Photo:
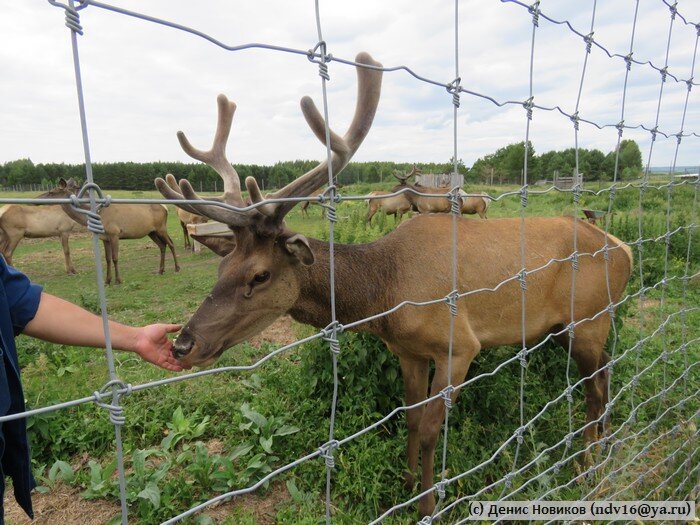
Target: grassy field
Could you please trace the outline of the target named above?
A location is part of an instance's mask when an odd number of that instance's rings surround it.
[[[130,523],[157,524],[218,494],[251,485],[267,473],[317,449],[327,440],[333,377],[327,343],[316,341],[287,351],[249,374],[222,373],[139,392],[124,399],[126,423],[122,430],[125,446]],[[679,316],[680,307],[700,304],[700,291],[695,278],[685,289],[678,279],[650,290],[644,303],[633,297],[619,309],[615,355],[630,351],[614,370],[612,394],[620,392],[611,417],[619,448],[595,451],[602,468],[569,484],[581,472],[577,461],[564,462],[556,473],[548,469],[565,454],[565,446],[547,450],[569,433],[567,401],[552,404],[525,435],[517,461],[518,468],[532,461],[532,467],[513,478],[510,490],[521,490],[515,498],[534,499],[552,489],[550,499],[575,500],[585,496],[618,499],[683,499],[697,483],[681,464],[690,457],[695,466],[699,375],[691,364],[700,360],[700,315],[695,311]],[[32,418],[29,422],[34,464],[41,492],[36,498],[39,523],[106,523],[118,515],[118,489],[114,472],[114,431],[106,412],[90,404]],[[148,239],[120,243],[121,285],[106,288],[109,317],[126,323],[185,322],[214,285],[219,258],[205,249],[200,255],[184,251],[181,228],[171,207],[169,230],[176,244],[182,270],[177,274],[168,255],[165,275],[157,275],[159,249]],[[402,487],[406,430],[402,414],[337,451],[332,490],[334,523],[365,523],[414,495]],[[466,388],[450,417],[447,475],[452,476],[486,460],[519,426],[520,365],[516,363]],[[343,333],[336,438],[343,438],[376,421],[402,403],[402,383],[397,360],[373,336]],[[324,522],[325,464],[318,459],[290,470],[256,492],[203,512],[188,523],[254,524],[259,523],[312,524]],[[32,409],[90,395],[108,380],[106,360],[101,350],[61,347],[21,337],[19,343],[27,403]],[[71,238],[71,251],[78,276],[65,275],[59,240],[24,240],[15,253],[14,264],[50,292],[97,312],[99,307],[91,239],[87,234]],[[567,388],[566,353],[549,344],[532,354],[527,370],[525,415],[528,420]],[[667,266],[668,276],[683,276],[691,229],[683,228],[670,238],[668,262],[663,241],[644,243],[642,273],[637,266],[627,293],[660,282]],[[225,352],[217,366],[252,364],[280,345],[315,332],[284,318],[260,337]],[[394,228],[394,219],[378,218],[370,228],[363,221],[366,203],[353,202],[340,205],[336,240],[350,243],[371,241]],[[447,503],[499,480],[513,469],[515,448],[512,444],[484,467],[447,487]],[[610,231],[627,242],[637,240],[640,221],[637,189],[617,191]],[[667,190],[648,189],[643,196],[643,238],[661,237],[666,230]],[[576,210],[570,194],[550,193],[529,196],[526,215],[567,215]],[[122,380],[135,385],[171,376],[126,354],[117,354],[117,373]],[[693,187],[674,188],[669,223],[672,230],[693,223]],[[310,236],[327,238],[328,227],[316,206],[305,220],[296,208],[286,220],[290,228]],[[483,352],[471,367],[469,377],[487,373],[514,354],[512,348],[498,348]],[[493,202],[488,217],[520,216],[519,195]],[[573,429],[582,426],[585,413],[582,390],[578,387],[573,393]],[[694,230],[690,244],[690,274],[699,271],[700,233]],[[579,208],[608,209],[608,193],[597,196],[584,195]],[[416,523],[414,509],[397,511],[386,523]],[[137,198],[156,197],[155,193],[112,192],[113,197]],[[360,194],[380,188],[369,185],[343,188],[343,192]],[[497,499],[505,487],[501,484],[481,495],[481,499]],[[464,517],[464,504],[443,521],[450,524]],[[8,523],[26,523],[14,507],[8,511]],[[635,422],[629,422],[630,407],[640,405]],[[636,386],[628,386],[636,372],[643,371]],[[569,454],[581,447],[581,439],[575,439]],[[665,361],[658,359],[664,347],[670,351]],[[579,380],[572,365],[571,382]],[[613,480],[604,476],[617,470]]]

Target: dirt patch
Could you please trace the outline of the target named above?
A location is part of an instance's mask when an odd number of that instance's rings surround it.
[[[32,497],[35,519],[30,520],[16,502],[13,496],[7,493],[5,499],[5,518],[7,525],[54,525],[58,523],[65,525],[103,525],[120,512],[120,504],[101,500],[86,500],[80,497],[80,489],[68,486],[57,484],[50,493],[42,494],[35,492]]]
[[[278,482],[270,486],[269,490],[262,494],[248,494],[237,497],[230,501],[211,507],[204,512],[213,518],[216,523],[221,522],[232,513],[234,509],[240,508],[253,510],[256,525],[273,525],[277,522],[275,518],[279,504],[291,498],[284,483]]]
[[[259,334],[250,339],[250,344],[255,347],[260,347],[263,342],[274,343],[282,346],[293,343],[297,338],[294,329],[294,322],[290,316],[282,316],[271,325]]]
[[[32,522],[9,494],[5,497],[5,518],[7,525],[54,525],[58,523],[62,525],[103,525],[120,512],[120,503],[101,500],[86,500],[80,497],[80,490],[58,483],[49,494],[34,493],[32,497],[35,517]],[[271,525],[275,523],[275,518],[279,504],[291,498],[283,482],[272,484],[269,490],[261,494],[250,494],[237,497],[229,501],[211,507],[204,511],[217,523],[222,522],[237,509],[252,510],[257,525]]]

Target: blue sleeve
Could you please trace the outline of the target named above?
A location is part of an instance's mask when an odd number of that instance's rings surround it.
[[[31,282],[28,277],[14,268],[8,265],[0,257],[0,278],[5,291],[11,318],[14,334],[16,336],[22,332],[27,324],[34,318],[38,309],[42,291],[42,287]]]

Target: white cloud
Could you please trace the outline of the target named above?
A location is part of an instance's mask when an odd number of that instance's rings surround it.
[[[182,128],[196,145],[209,146],[215,125],[215,96],[222,91],[239,104],[228,148],[233,162],[268,163],[299,158],[323,158],[324,150],[305,125],[297,103],[306,93],[322,104],[318,68],[302,55],[259,49],[228,52],[197,36],[90,6],[80,12],[85,34],[78,38],[93,161],[191,160],[180,150],[174,132]],[[0,163],[27,156],[38,162],[81,162],[83,157],[69,36],[60,9],[36,0],[6,4],[0,27]],[[419,75],[444,84],[454,80],[454,3],[435,1],[358,2],[319,2],[323,35],[333,56],[351,60],[359,50],[367,50],[387,67],[407,66]],[[529,92],[529,65],[532,19],[525,8],[514,3],[467,1],[459,2],[459,69],[463,88],[503,101],[525,101]],[[356,156],[356,160],[447,161],[453,153],[451,96],[443,87],[421,82],[405,71],[385,72],[382,98],[374,128]],[[115,5],[189,26],[233,46],[254,42],[307,50],[318,40],[313,3],[200,1],[192,2],[115,0]],[[541,18],[536,34],[533,91],[537,105],[558,106],[570,114],[575,110],[586,44],[563,25],[555,25]],[[524,140],[525,110],[517,105],[500,106],[464,93],[458,113],[458,154],[467,164],[507,143]],[[594,47],[589,57],[579,109],[581,117],[606,125],[620,120],[624,62]],[[670,19],[668,8],[660,2],[642,2],[635,34],[634,57],[663,67]],[[654,126],[661,76],[647,65],[633,65],[629,78],[624,122]],[[593,37],[613,53],[628,54],[635,2],[598,2]],[[353,113],[356,77],[351,67],[332,61],[328,86],[330,124],[342,134]],[[530,135],[538,152],[574,146],[573,123],[557,112],[534,111]],[[689,78],[697,32],[677,18],[672,31],[669,71],[680,78]],[[556,20],[569,20],[581,33],[589,33],[593,2],[567,1],[541,2],[542,11]],[[675,134],[680,128],[687,86],[670,81],[665,84],[659,128]],[[611,151],[617,139],[616,129],[599,130],[581,123],[579,145]],[[675,153],[675,139],[658,138],[652,157],[652,165],[669,165]],[[697,87],[690,94],[684,130],[700,133]],[[677,164],[698,164],[696,136],[683,140]],[[700,4],[682,1],[678,10],[691,21],[700,21]],[[648,133],[629,130],[624,135],[638,140],[646,158],[651,141]]]

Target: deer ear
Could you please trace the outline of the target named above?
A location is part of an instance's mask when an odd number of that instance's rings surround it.
[[[315,262],[315,257],[310,247],[307,238],[300,234],[295,234],[287,239],[285,242],[285,246],[288,252],[298,258],[302,264],[309,266]]]
[[[58,184],[58,188],[63,189],[65,189],[67,186],[67,182],[62,176],[59,180]]]
[[[191,235],[191,238],[207,247],[219,256],[224,257],[233,251],[236,247],[236,241],[234,236],[199,235]]]

